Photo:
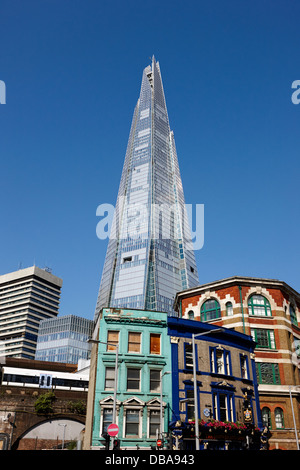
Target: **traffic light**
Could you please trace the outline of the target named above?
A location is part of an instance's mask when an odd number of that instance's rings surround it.
[[[118,439],[114,439],[113,448],[113,450],[120,450],[120,440]]]
[[[107,432],[104,432],[102,435],[102,436],[105,440],[105,450],[109,450],[110,444],[110,437]]]
[[[166,449],[171,450],[173,450],[173,437],[171,432],[170,432],[167,437]]]

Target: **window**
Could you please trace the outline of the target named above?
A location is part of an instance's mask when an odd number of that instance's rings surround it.
[[[257,344],[256,346],[257,348],[274,349],[276,348],[275,343],[275,339],[274,332],[273,330],[265,329],[253,329],[255,328],[251,329],[251,335],[253,339]]]
[[[229,316],[233,315],[233,307],[231,302],[227,302],[226,305],[226,312],[227,316]]]
[[[271,428],[271,416],[270,409],[267,407],[263,407],[262,410],[262,419],[263,425],[268,427]]]
[[[252,295],[248,301],[248,303],[249,315],[260,316],[270,316],[272,315],[271,308],[269,302],[266,298],[261,295]]]
[[[275,425],[277,429],[281,429],[284,428],[284,420],[283,411],[280,407],[276,407],[278,408],[275,408]]]
[[[192,344],[188,343],[184,343],[184,358],[185,364],[184,364],[186,369],[192,369],[193,367],[193,355]]]
[[[277,363],[256,363],[256,371],[258,383],[263,384],[280,384],[280,380],[279,367]]]
[[[133,332],[129,332],[128,335],[128,352],[135,353],[140,353],[141,345],[141,333]]]
[[[188,319],[192,319],[193,321],[194,317],[194,313],[193,310],[190,310],[188,313]]]
[[[128,409],[126,412],[125,434],[125,438],[126,437],[132,436],[139,437],[139,411],[137,410],[131,409],[133,410]]]
[[[293,337],[294,345],[294,347],[297,359],[300,359],[300,340],[295,337]]]
[[[140,369],[127,368],[127,390],[140,390]]]
[[[161,335],[159,334],[150,334],[150,354],[155,354],[159,355],[162,353],[160,352],[161,346],[160,342],[161,344],[160,338],[161,340]]]
[[[115,368],[107,367],[105,369],[105,390],[113,390],[115,381],[114,382],[115,374]]]
[[[107,334],[107,343],[110,343],[108,344],[107,345],[107,351],[117,352],[116,351],[116,346],[119,342],[119,331],[108,331]]]
[[[153,369],[151,370],[150,371],[150,392],[160,392],[160,388],[161,372],[160,370]]]
[[[222,348],[218,347],[214,348],[210,348],[210,358],[211,372],[213,373],[225,375],[230,375],[231,372],[230,353]]]
[[[186,407],[187,419],[195,419],[195,415],[194,396],[194,390],[192,389],[187,389],[186,392],[186,399],[187,397]]]
[[[222,374],[224,374],[225,369],[224,368],[224,358],[223,351],[217,350],[216,353],[216,365],[217,369],[216,372]]]
[[[215,392],[217,393],[213,393],[214,411],[214,419],[216,419],[224,422],[225,421],[233,421],[232,398],[232,394],[230,393],[223,393]]]
[[[113,413],[112,408],[104,408],[103,411],[103,417],[102,430],[102,434],[106,432],[109,425],[112,424]]]
[[[201,321],[210,321],[221,317],[221,312],[219,303],[215,300],[208,300],[206,301],[205,301],[201,308]]]
[[[291,304],[289,308],[292,325],[293,324],[295,325],[298,326],[297,318],[295,309],[294,308]]]
[[[241,355],[240,356],[240,361],[241,373],[241,377],[244,379],[249,379],[248,361],[248,360],[247,356]]]
[[[160,428],[160,411],[152,410],[150,410],[149,421],[149,437],[152,438],[156,438],[158,435]]]
[[[40,374],[39,385],[40,388],[51,388],[52,386],[52,375],[42,374]]]

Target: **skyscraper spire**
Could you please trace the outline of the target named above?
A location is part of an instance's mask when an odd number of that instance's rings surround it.
[[[173,314],[173,303],[176,292],[199,284],[196,264],[185,207],[184,197],[175,144],[174,135],[170,128],[159,64],[152,56],[152,65],[144,68],[140,93],[134,112],[111,231],[100,286],[95,314],[95,320],[102,307],[134,308],[163,311]]]

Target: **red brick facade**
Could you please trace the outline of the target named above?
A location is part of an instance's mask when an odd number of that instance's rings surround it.
[[[300,343],[300,294],[283,282],[274,280],[239,277],[234,277],[207,284],[178,293],[175,300],[176,309],[182,318],[193,318],[197,321],[208,321],[216,325],[232,328],[248,335],[256,335],[258,331],[266,337],[271,333],[273,339],[269,346],[257,344],[255,358],[259,372],[267,367],[274,372],[269,382],[258,373],[259,392],[261,409],[264,409],[264,415],[268,410],[271,435],[270,442],[270,449],[296,449],[296,442],[293,418],[293,412],[296,420],[298,432],[300,427],[300,358],[296,351],[296,345]],[[257,314],[248,303],[253,295],[265,299],[270,308],[267,315]],[[208,300],[217,300],[220,309],[217,315],[212,319],[206,320],[203,315],[203,305]],[[229,315],[226,306],[227,302],[231,302],[231,310]],[[290,305],[294,310],[296,318],[292,318],[290,312]],[[277,374],[273,384],[271,383],[275,374],[274,369]]]

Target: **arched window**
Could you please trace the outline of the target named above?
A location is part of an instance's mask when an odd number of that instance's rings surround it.
[[[221,311],[220,306],[217,300],[213,299],[204,302],[201,308],[201,321],[208,321],[216,319],[221,317]]]
[[[248,305],[249,313],[250,315],[259,316],[271,316],[272,314],[270,304],[268,300],[263,296],[261,295],[255,294],[250,297],[248,301]]]
[[[295,309],[294,308],[291,304],[289,308],[290,314],[290,316],[292,324],[296,325],[297,327],[298,325],[297,318]]]
[[[276,407],[278,408],[275,408],[275,424],[277,429],[281,429],[284,428],[284,420],[283,411],[280,407]]]
[[[271,416],[270,409],[267,407],[263,407],[262,410],[262,419],[263,425],[268,427],[271,428]]]
[[[233,315],[233,307],[231,302],[227,302],[226,305],[226,312],[227,316],[229,316]]]
[[[190,310],[188,313],[188,319],[192,319],[190,320],[194,319],[194,314],[193,310]]]

